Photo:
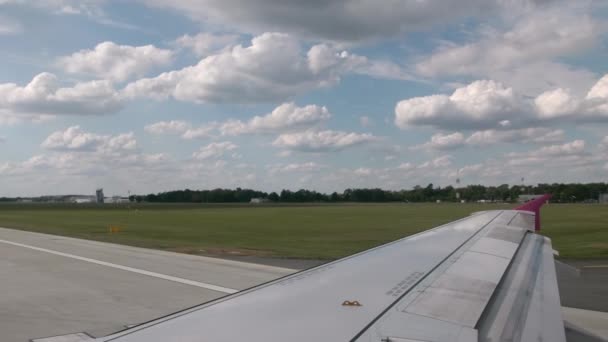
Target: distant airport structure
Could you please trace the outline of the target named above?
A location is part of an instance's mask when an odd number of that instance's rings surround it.
[[[86,203],[93,203],[97,200],[95,196],[77,195],[67,197],[65,201],[71,203],[83,204]]]
[[[608,204],[608,193],[604,193],[606,194],[600,194],[598,200],[599,203]]]
[[[99,203],[103,204],[104,202],[104,195],[103,190],[104,189],[100,188],[96,190],[96,203]]]
[[[115,196],[111,196],[113,197],[106,198],[107,203],[119,204],[120,203],[129,203],[130,201],[128,197]]]

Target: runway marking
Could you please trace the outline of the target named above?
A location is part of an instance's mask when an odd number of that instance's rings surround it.
[[[587,266],[583,266],[583,268],[608,268],[608,265],[585,265]]]
[[[116,264],[79,256],[71,254],[23,244],[0,239],[0,242],[11,245],[48,253],[91,263],[108,267],[122,270],[144,275],[157,278],[175,282],[194,286],[224,293],[231,294],[238,292],[238,290],[215,285],[167,275],[158,273],[135,268]]]

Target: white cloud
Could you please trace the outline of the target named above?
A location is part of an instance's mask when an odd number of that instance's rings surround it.
[[[578,109],[580,105],[571,92],[566,89],[558,88],[558,89],[547,91],[539,95],[534,101],[540,116],[544,118],[551,118],[564,116],[572,113]]]
[[[529,155],[552,156],[558,156],[565,155],[578,154],[584,152],[585,146],[585,141],[581,140],[574,140],[574,141],[560,145],[556,145],[546,146],[539,149],[528,153]]]
[[[404,162],[406,163],[401,163],[397,168],[398,170],[409,171],[415,169],[416,167],[415,165],[409,162]]]
[[[223,135],[234,135],[264,133],[278,133],[288,131],[300,130],[316,126],[329,119],[331,115],[327,108],[315,105],[309,105],[302,107],[298,107],[293,103],[283,103],[277,107],[269,114],[262,116],[256,116],[246,122],[239,120],[229,120],[221,124],[219,128]]]
[[[125,88],[125,94],[134,97],[147,97],[162,99],[171,97],[181,101],[222,103],[226,102],[243,103],[280,101],[313,89],[330,86],[338,82],[343,73],[366,73],[378,78],[383,76],[369,69],[375,62],[363,57],[350,54],[324,44],[314,46],[305,54],[300,44],[294,37],[279,33],[265,33],[253,38],[250,46],[237,45],[202,59],[198,64],[174,71],[163,73],[153,78],[144,78],[131,83]],[[390,77],[397,77],[397,73],[391,73]]]
[[[326,166],[313,162],[306,162],[304,163],[299,163],[283,164],[273,165],[269,167],[270,173],[286,173],[290,174],[295,173],[306,173],[319,171]]]
[[[512,88],[508,88],[500,83],[489,80],[480,80],[455,90],[451,96],[443,95],[436,95],[412,98],[398,102],[395,111],[395,123],[400,129],[405,129],[411,126],[421,125],[434,126],[444,128],[454,128],[497,127],[502,120],[516,121],[518,115],[531,112],[525,108],[526,104],[523,98],[516,94]]]
[[[549,58],[576,52],[593,46],[599,32],[597,25],[590,16],[576,16],[561,11],[539,11],[530,16],[525,17],[514,25],[512,30],[505,32],[497,32],[493,30],[483,30],[481,40],[461,46],[448,44],[441,47],[432,55],[417,65],[418,71],[425,75],[434,76],[442,74],[471,75],[486,75],[494,70],[509,68],[522,62]]]
[[[23,87],[13,83],[0,84],[0,115],[16,115],[23,114],[27,115],[54,114],[77,114],[86,115],[114,113],[120,110],[124,104],[122,98],[109,81],[93,81],[78,83],[71,87],[61,87],[55,75],[48,73],[41,73],[34,77],[30,83]]]
[[[447,150],[454,149],[466,146],[489,146],[501,143],[529,143],[544,144],[562,142],[565,138],[565,133],[562,129],[539,128],[523,128],[525,129],[503,130],[499,130],[493,129],[473,132],[470,136],[466,137],[461,132],[445,133],[435,133],[428,142],[410,147],[411,150],[425,149],[430,150]]]
[[[246,121],[231,119],[221,122],[210,122],[194,128],[191,123],[180,120],[162,121],[147,125],[143,128],[148,132],[154,134],[180,134],[183,139],[190,139],[205,138],[222,135],[225,136],[234,136],[246,134],[270,134],[300,131],[317,127],[322,123],[330,118],[331,114],[325,106],[309,105],[299,107],[292,103],[283,103],[275,108],[272,112],[262,116],[256,116]]]
[[[149,133],[159,135],[180,135],[184,139],[199,139],[212,137],[214,132],[218,127],[217,123],[210,123],[195,128],[191,123],[181,120],[172,120],[170,121],[162,121],[144,126],[144,130]]]
[[[204,57],[213,53],[215,53],[238,42],[240,36],[232,34],[213,34],[204,32],[194,35],[190,35],[186,34],[175,40],[175,45],[192,50],[195,55],[199,57]]]
[[[172,120],[170,121],[162,121],[147,125],[144,128],[145,131],[152,134],[182,134],[192,127],[189,123],[181,120]]]
[[[182,135],[182,138],[187,139],[199,139],[211,137],[213,136],[213,132],[217,129],[217,125],[213,123],[205,125],[194,128],[187,129]]]
[[[431,138],[431,140],[423,144],[412,147],[411,149],[422,149],[445,150],[455,149],[464,145],[465,141],[464,135],[459,132],[455,132],[450,134],[444,134],[440,133],[434,134]]]
[[[388,37],[407,32],[415,32],[450,23],[458,19],[477,15],[484,18],[501,11],[504,7],[510,12],[532,6],[536,1],[529,0],[519,1],[486,0],[446,1],[393,1],[380,6],[373,0],[347,0],[314,2],[294,0],[284,1],[279,5],[269,0],[205,0],[201,1],[185,0],[139,0],[151,6],[174,9],[202,23],[230,27],[249,33],[272,30],[280,31],[320,40],[357,41]]]
[[[170,50],[160,49],[152,45],[139,46],[119,45],[113,42],[107,41],[97,45],[94,50],[82,50],[72,54],[72,55],[59,58],[57,64],[64,70],[69,73],[78,74],[88,74],[97,77],[122,82],[134,76],[142,77],[147,72],[155,67],[167,65],[171,62],[173,54]]]
[[[489,80],[475,81],[468,85],[456,89],[451,96],[443,95],[435,95],[412,98],[398,102],[395,109],[395,123],[399,128],[404,129],[413,126],[430,126],[445,129],[494,129],[507,127],[518,128],[534,125],[549,121],[564,120],[582,122],[607,121],[608,114],[608,75],[604,75],[588,93],[584,98],[576,96],[566,89],[557,89],[544,92],[532,100],[497,82]]]
[[[193,153],[192,155],[193,159],[199,160],[216,159],[224,156],[227,152],[232,151],[238,148],[238,146],[230,141],[225,141],[223,142],[214,142],[200,148],[199,151]]]
[[[576,140],[559,145],[555,145],[545,146],[538,149],[525,152],[513,152],[506,155],[508,159],[508,164],[512,166],[539,165],[549,161],[555,162],[562,161],[571,161],[573,166],[581,161],[585,162],[589,162],[588,154],[585,150],[585,141],[581,140]]]
[[[72,126],[63,131],[55,131],[45,139],[41,145],[44,149],[59,151],[95,151],[107,154],[118,153],[128,150],[134,150],[137,144],[133,133],[128,133],[116,135],[101,135],[84,131],[78,126]]]
[[[504,70],[497,69],[493,72],[488,74],[488,77],[494,80],[500,81],[513,87],[522,93],[528,96],[535,96],[543,92],[549,88],[559,87],[570,88],[577,94],[588,88],[593,84],[597,77],[595,73],[581,67],[577,67],[550,61],[540,61],[521,65],[512,69]]]
[[[553,60],[595,47],[603,27],[587,13],[588,7],[582,4],[568,4],[562,3],[558,6],[545,6],[542,10],[526,12],[524,16],[515,20],[511,29],[506,31],[482,26],[478,33],[476,41],[462,45],[445,42],[433,55],[422,57],[416,68],[420,74],[433,77],[452,76],[468,76],[493,79],[515,87],[528,95],[535,95],[548,87],[567,87],[579,90],[589,87],[593,79],[593,74],[588,71],[569,67]]]
[[[409,80],[414,78],[404,68],[393,62],[385,60],[371,60],[364,56],[357,55],[341,49],[334,45],[326,44],[319,44],[311,47],[307,54],[309,66],[313,73],[318,74],[325,72],[331,72],[338,74],[349,72],[382,79]]]
[[[471,134],[465,141],[467,145],[486,146],[501,143],[541,143],[539,144],[562,142],[565,138],[565,133],[562,129],[539,128],[523,128],[525,129],[507,130],[489,130],[477,131]]]
[[[286,149],[307,152],[320,152],[335,151],[362,144],[373,142],[378,140],[378,138],[368,133],[351,133],[340,131],[324,130],[326,131],[307,131],[303,132],[282,134],[273,142],[273,146]]]
[[[417,166],[418,169],[437,168],[445,168],[451,165],[452,165],[452,156],[448,155],[444,155],[423,163]]]

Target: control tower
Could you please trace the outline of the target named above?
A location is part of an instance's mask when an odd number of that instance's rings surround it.
[[[104,202],[104,195],[103,190],[104,189],[100,188],[96,190],[96,203],[99,203],[103,204]]]

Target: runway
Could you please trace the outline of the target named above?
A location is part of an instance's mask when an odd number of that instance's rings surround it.
[[[223,296],[293,272],[291,269],[153,250],[0,228],[0,324],[1,340],[8,342],[22,342],[37,338],[83,332],[98,337],[122,329],[127,325],[137,324]]]
[[[243,257],[238,261],[189,255],[16,230],[0,228],[0,323],[1,341],[22,342],[39,338],[84,332],[91,336],[98,337],[168,314],[295,272],[295,268],[311,267],[320,262],[253,258]],[[567,327],[568,341],[593,341],[579,332],[580,328],[604,336],[608,333],[604,328],[608,323],[608,290],[605,286],[608,274],[605,262],[590,262],[573,263],[577,268],[558,262],[556,267],[562,305],[577,309],[564,308],[563,317],[571,321]],[[601,311],[584,311],[579,309]]]

